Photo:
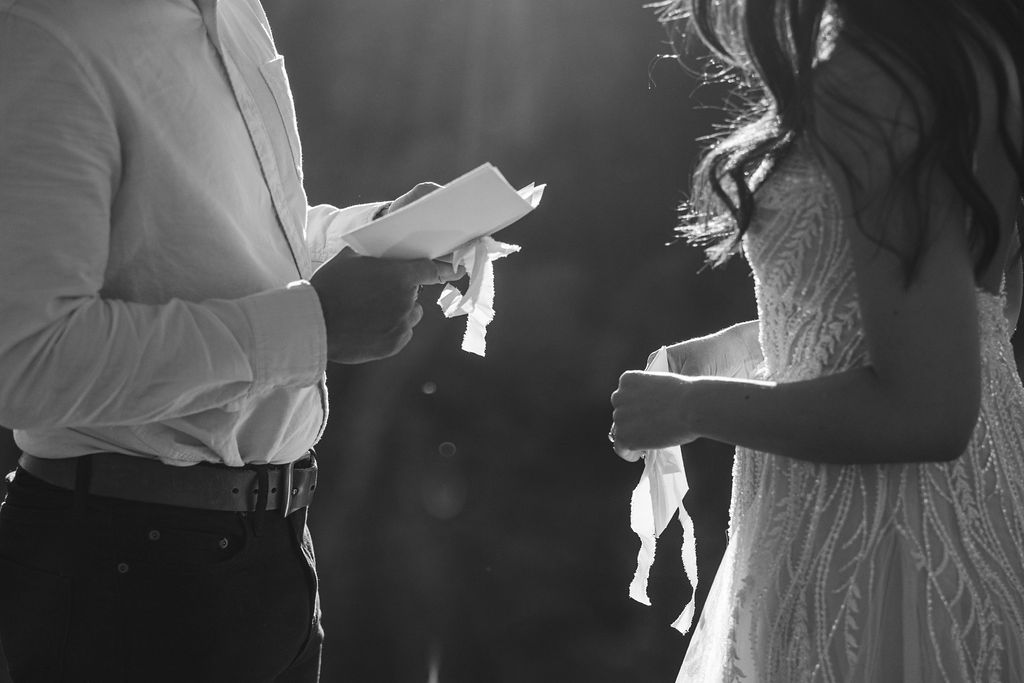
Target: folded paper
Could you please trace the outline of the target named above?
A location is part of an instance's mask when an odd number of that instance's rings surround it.
[[[459,247],[477,238],[493,234],[517,221],[538,206],[543,196],[545,186],[532,184],[517,192],[493,165],[484,164],[444,186],[378,219],[358,227],[344,235],[344,240],[358,253],[369,256],[404,259],[425,258],[435,259],[449,254]]]
[[[682,505],[682,499],[688,489],[680,448],[675,447],[644,452],[644,470],[631,498],[631,528],[641,541],[636,570],[629,588],[630,598],[647,605],[651,605],[647,592],[649,574],[655,558],[657,540],[673,516],[677,514],[683,529],[682,560],[684,571],[693,589],[690,599],[672,626],[684,634],[690,630],[694,614],[694,599],[697,583],[696,547],[693,522]],[[669,372],[667,350],[662,346],[648,365],[647,371]]]

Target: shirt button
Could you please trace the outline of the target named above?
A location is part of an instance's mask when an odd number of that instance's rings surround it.
[[[218,543],[219,547],[222,549],[227,549],[229,545],[229,540],[226,538],[221,538]]]
[[[121,574],[125,574],[129,571],[130,567],[127,563],[122,562],[117,565],[117,571]]]
[[[148,538],[152,541],[156,541],[160,539],[160,532],[156,529],[148,531]]]

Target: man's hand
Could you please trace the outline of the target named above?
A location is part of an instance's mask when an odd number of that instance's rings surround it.
[[[383,213],[384,216],[393,212],[423,197],[440,188],[441,186],[432,182],[419,183],[410,190],[393,201]]]
[[[397,353],[411,340],[414,327],[423,316],[423,308],[416,302],[420,285],[438,284],[457,279],[464,273],[454,271],[451,265],[426,259],[410,260],[381,259],[359,256],[346,249],[319,268],[310,281],[319,296],[327,330],[328,360],[339,363],[355,364],[388,357]]]

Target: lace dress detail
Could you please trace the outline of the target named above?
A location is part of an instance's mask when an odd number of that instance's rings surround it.
[[[734,464],[729,543],[677,680],[689,683],[748,681],[763,683],[832,682],[1024,682],[1024,391],[1016,370],[1003,298],[978,290],[983,389],[979,417],[966,453],[952,463],[852,466],[814,464],[739,448]],[[796,148],[759,190],[757,215],[743,245],[754,273],[766,373],[771,380],[792,381],[832,374],[868,363],[851,261],[836,194],[821,167],[810,153]]]

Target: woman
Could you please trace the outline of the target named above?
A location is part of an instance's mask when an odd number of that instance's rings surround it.
[[[620,454],[710,438],[736,445],[729,545],[679,674],[679,681],[921,681],[1024,681],[1024,394],[1009,341],[1021,306],[1020,249],[1014,226],[1024,186],[1024,83],[1024,1],[1015,0],[677,0],[662,3],[663,19],[678,30],[683,20],[755,95],[730,132],[716,143],[697,170],[688,236],[707,242],[714,262],[742,250],[754,271],[759,320],[670,347],[674,373],[626,372],[613,396],[615,447]]]

